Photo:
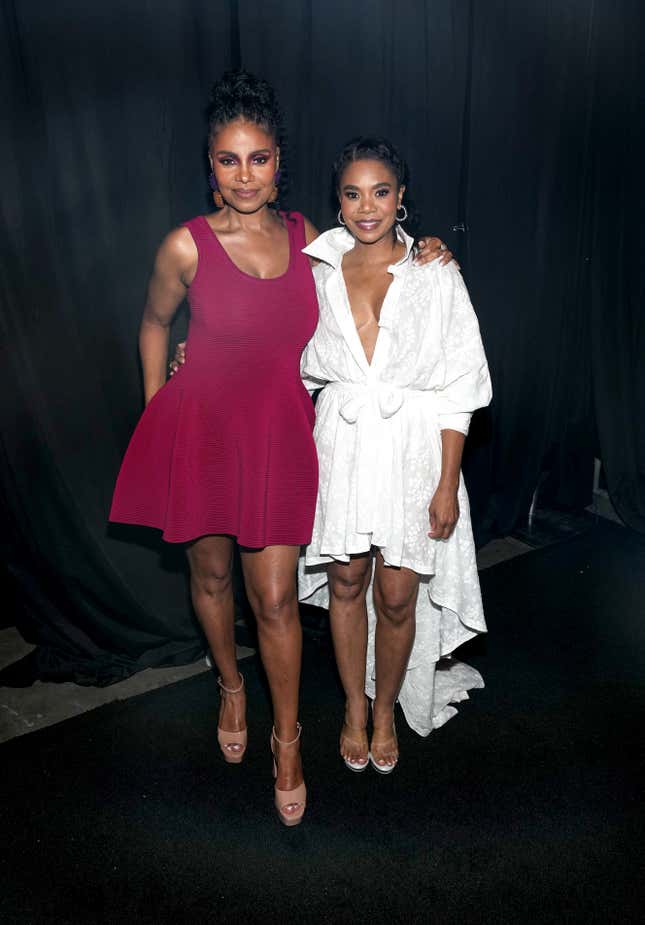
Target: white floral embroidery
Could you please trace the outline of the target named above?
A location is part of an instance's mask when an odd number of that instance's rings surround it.
[[[437,663],[472,636],[485,630],[467,496],[462,478],[459,489],[460,519],[448,541],[429,539],[428,507],[441,472],[441,429],[455,429],[467,434],[471,413],[491,400],[490,378],[476,318],[460,273],[453,264],[441,266],[436,262],[420,267],[412,264],[412,240],[399,231],[407,255],[388,270],[394,276],[381,310],[379,333],[371,366],[367,362],[351,313],[341,269],[342,255],[354,245],[351,236],[341,228],[321,236],[304,251],[323,261],[314,270],[321,316],[317,329],[302,357],[301,373],[309,389],[325,386],[317,402],[315,436],[319,461],[320,480],[312,540],[299,562],[299,599],[325,607],[329,606],[325,566],[332,558],[347,562],[349,556],[378,546],[387,565],[410,567],[422,576],[417,605],[417,625],[415,643],[399,698],[409,725],[424,736],[457,712],[450,704],[468,697],[466,690],[484,685],[477,671],[453,660]],[[366,693],[374,697],[374,632],[376,620],[370,587],[368,594],[369,634]]]

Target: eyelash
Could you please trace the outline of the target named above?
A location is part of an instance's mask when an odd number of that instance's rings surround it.
[[[262,155],[253,159],[253,163],[256,165],[261,166],[265,165],[269,159],[266,155]],[[235,160],[231,158],[222,158],[218,160],[220,164],[225,167],[231,166],[235,164]]]
[[[359,195],[356,191],[349,190],[344,193],[347,199],[354,200],[358,199]],[[384,198],[390,194],[390,190],[384,188],[376,191],[375,195],[379,198]]]

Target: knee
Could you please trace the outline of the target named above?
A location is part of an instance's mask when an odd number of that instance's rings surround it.
[[[396,626],[402,625],[413,619],[414,613],[415,596],[397,589],[385,591],[375,583],[374,592],[374,603],[378,617]]]
[[[279,626],[298,618],[297,597],[295,586],[286,588],[279,587],[252,592],[249,595],[251,604],[258,622],[266,626]]]
[[[230,569],[224,566],[220,567],[216,565],[212,564],[194,568],[191,573],[191,579],[194,592],[213,598],[223,597],[232,594],[232,577]]]
[[[364,576],[359,576],[329,575],[329,589],[331,597],[338,602],[348,604],[354,603],[363,597],[366,589]]]

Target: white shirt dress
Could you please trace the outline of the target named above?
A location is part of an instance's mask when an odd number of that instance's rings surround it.
[[[416,612],[416,637],[398,700],[411,727],[424,737],[456,713],[453,704],[468,697],[467,690],[484,686],[481,676],[475,669],[448,657],[461,643],[486,630],[478,579],[468,500],[462,477],[458,492],[460,517],[449,540],[430,539],[428,509],[441,473],[441,429],[451,429],[467,433],[472,411],[491,402],[491,384],[477,320],[460,273],[454,264],[415,266],[412,261],[412,240],[399,228],[399,237],[407,249],[404,258],[388,268],[393,278],[383,303],[372,364],[368,363],[354,323],[341,268],[342,256],[355,245],[350,233],[338,227],[320,236],[303,252],[321,261],[314,271],[320,311],[319,324],[302,357],[301,374],[309,389],[323,388],[316,405],[315,439],[319,462],[319,484],[312,540],[299,559],[299,600],[327,608],[329,603],[326,566],[333,559],[346,562],[351,555],[379,548],[387,565],[410,568],[421,576]],[[365,693],[373,699],[375,692],[374,634],[376,623],[371,583],[367,597],[369,631]]]

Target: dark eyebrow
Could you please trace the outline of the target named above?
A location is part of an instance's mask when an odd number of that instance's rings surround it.
[[[238,156],[235,152],[224,150],[219,150],[215,152],[216,156],[220,156],[224,155],[234,157]],[[266,148],[249,153],[251,157],[256,156],[262,154],[270,154],[272,149]]]
[[[376,189],[378,188],[385,187],[392,188],[392,183],[386,181],[382,181],[373,185],[372,189]],[[346,184],[341,188],[344,190],[354,190],[358,191],[359,187],[355,185],[351,184]]]

